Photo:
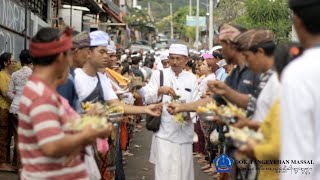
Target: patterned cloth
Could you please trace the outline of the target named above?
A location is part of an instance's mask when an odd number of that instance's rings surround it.
[[[252,48],[261,46],[263,44],[270,43],[274,43],[273,38],[273,34],[271,31],[267,30],[259,29],[260,30],[252,29],[254,30],[250,30],[241,34],[236,37],[235,36],[234,42],[238,49],[242,50],[249,50]]]
[[[253,94],[249,94],[249,100],[247,108],[247,116],[248,118],[252,118],[256,109],[257,101],[257,99],[259,95],[263,89],[266,85],[271,76],[274,72],[275,71],[270,70],[265,73],[261,74],[260,82],[257,88]]]
[[[85,32],[82,32],[76,35],[72,38],[73,46],[73,48],[82,48],[89,47],[90,45],[90,37],[88,32],[84,31]]]
[[[9,85],[8,92],[7,94],[9,98],[13,100],[10,107],[10,111],[9,112],[16,115],[19,108],[19,101],[24,87],[27,82],[29,77],[32,73],[32,69],[27,66],[23,66],[20,70],[17,71],[12,74],[11,79]]]
[[[204,135],[201,128],[200,121],[201,120],[197,120],[194,126],[194,130],[198,137],[198,141],[197,143],[193,143],[193,150],[194,152],[203,153],[204,155],[205,151],[205,142]]]
[[[69,105],[65,99],[61,96],[45,82],[37,77],[31,76],[24,89],[20,100],[18,136],[19,140],[19,150],[23,167],[21,175],[21,178],[26,180],[31,179],[89,179],[86,168],[80,156],[75,157],[74,161],[66,165],[67,156],[65,156],[58,158],[46,156],[40,148],[44,145],[51,142],[59,140],[65,137],[65,135],[69,133],[65,126],[68,120],[78,115]]]
[[[220,29],[219,36],[220,37],[218,37],[220,41],[232,42],[235,37],[240,34],[240,31],[231,25],[227,24],[223,24]]]

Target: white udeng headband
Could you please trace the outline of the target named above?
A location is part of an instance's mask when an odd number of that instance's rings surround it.
[[[138,54],[132,54],[131,57],[141,57],[140,53],[136,53]]]

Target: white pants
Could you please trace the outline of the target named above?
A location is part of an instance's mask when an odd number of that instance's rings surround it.
[[[85,156],[85,164],[87,171],[89,175],[90,180],[100,180],[101,178],[101,176],[100,171],[94,158],[94,153],[91,145],[86,147],[86,152],[87,154]]]
[[[158,138],[153,136],[151,148],[150,162],[155,164],[155,180],[194,180],[194,170],[193,163],[192,148],[192,144],[178,144]]]

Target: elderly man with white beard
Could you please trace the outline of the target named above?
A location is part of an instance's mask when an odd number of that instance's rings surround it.
[[[151,163],[155,164],[155,180],[194,180],[194,175],[192,149],[194,130],[194,126],[190,114],[186,113],[184,119],[183,123],[176,121],[174,116],[170,115],[165,106],[162,111],[160,129],[154,134],[152,142],[150,160]],[[159,102],[161,98],[164,106],[175,98],[180,97],[179,100],[186,103],[195,101],[198,99],[197,80],[195,75],[189,72],[183,70],[188,61],[188,49],[185,45],[177,44],[172,44],[169,49],[169,59],[170,67],[163,70],[163,86],[160,87],[160,71],[155,71],[152,76],[149,82],[146,86],[139,90],[140,95],[143,97],[145,103],[147,104]]]

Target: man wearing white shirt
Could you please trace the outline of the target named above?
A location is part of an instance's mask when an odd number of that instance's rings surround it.
[[[194,130],[193,123],[190,118],[186,118],[184,126],[176,122],[173,116],[169,114],[166,108],[163,108],[160,128],[158,132],[154,134],[151,150],[150,161],[155,164],[155,180],[194,180],[194,175],[192,149],[193,138]],[[149,82],[146,86],[139,90],[139,92],[147,104],[158,102],[163,95],[163,102],[168,102],[172,101],[173,96],[179,95],[181,100],[187,102],[192,102],[198,99],[197,83],[196,76],[183,70],[188,60],[188,50],[185,45],[177,44],[170,45],[169,54],[169,61],[171,67],[163,70],[163,86],[160,88],[160,71],[155,71],[152,76]]]
[[[79,68],[75,70],[75,85],[77,93],[78,93],[80,102],[86,101],[97,102],[107,102],[108,105],[114,105],[123,106],[126,114],[148,114],[156,116],[160,114],[156,111],[158,107],[153,105],[149,106],[142,107],[126,105],[126,104],[120,102],[112,88],[110,81],[106,76],[97,71],[101,68],[105,68],[109,61],[108,53],[107,47],[109,44],[110,39],[108,34],[102,31],[95,31],[90,33],[91,44],[90,45],[91,54],[91,58],[87,61],[82,69]],[[89,96],[93,96],[96,98],[89,98]],[[95,95],[93,95],[94,91],[96,91]]]
[[[79,97],[79,102],[97,102],[106,103],[112,106],[122,106],[126,114],[147,114],[155,116],[160,116],[159,107],[156,105],[152,105],[145,107],[140,107],[128,105],[125,104],[120,101],[115,93],[112,88],[112,85],[110,81],[106,76],[99,72],[98,73],[99,69],[106,67],[110,61],[110,54],[108,54],[108,50],[107,46],[110,45],[110,39],[108,34],[102,31],[95,31],[90,33],[90,58],[86,62],[82,68],[75,69],[74,74],[75,72],[75,85],[76,91]],[[87,146],[85,160],[86,164],[86,168],[90,171],[90,179],[100,179],[100,173],[97,169],[93,157],[94,153],[93,148]]]
[[[281,80],[283,87],[281,98],[281,160],[299,160],[312,161],[313,164],[304,163],[302,164],[290,164],[294,168],[309,168],[308,170],[312,174],[303,174],[300,170],[297,174],[289,172],[281,174],[281,180],[316,180],[320,179],[320,157],[318,153],[320,152],[320,135],[319,131],[320,125],[320,95],[319,91],[320,87],[320,63],[319,59],[320,55],[320,26],[317,20],[320,16],[320,0],[289,0],[289,7],[294,11],[293,22],[299,38],[301,42],[306,49],[304,53],[287,67],[284,72]]]
[[[163,54],[160,55],[161,65],[162,63],[163,69],[165,69],[170,67],[170,66],[168,54],[163,53]]]

